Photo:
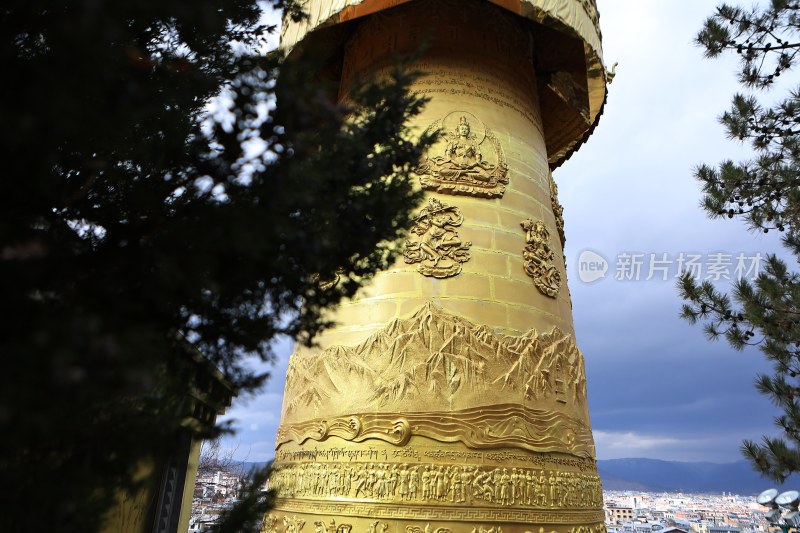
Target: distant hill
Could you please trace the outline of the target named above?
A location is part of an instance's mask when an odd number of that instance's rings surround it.
[[[243,469],[246,473],[250,473],[257,469],[262,468],[268,464],[268,462],[243,462],[242,465]]]
[[[604,490],[622,490],[700,492],[710,493],[731,492],[742,495],[755,495],[768,488],[775,486],[774,482],[764,478],[752,470],[750,463],[745,460],[729,463],[689,462],[679,462],[640,458],[625,458],[627,459],[598,460],[598,470],[603,483]],[[800,486],[800,476],[794,476],[785,483],[786,490]]]

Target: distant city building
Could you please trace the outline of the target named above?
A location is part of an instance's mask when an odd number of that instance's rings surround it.
[[[708,533],[740,533],[740,528],[724,525],[709,525],[708,529]]]
[[[610,533],[767,533],[771,530],[764,516],[764,509],[756,503],[754,497],[729,494],[694,494],[650,493],[638,491],[604,491],[606,526]]]
[[[194,495],[189,523],[188,533],[200,533],[211,531],[222,513],[237,501],[242,482],[241,477],[226,471],[217,471],[200,475],[196,479],[194,490]]]
[[[624,522],[632,520],[634,516],[633,513],[633,509],[630,507],[610,507],[606,510],[609,514],[609,521],[614,524],[621,524]]]
[[[689,533],[691,528],[687,526],[686,528],[671,527],[667,527],[660,531],[659,533]]]

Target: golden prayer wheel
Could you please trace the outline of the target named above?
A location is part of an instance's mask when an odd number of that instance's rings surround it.
[[[414,66],[422,73],[411,89],[431,99],[413,127],[441,133],[416,170],[416,179],[428,195],[405,242],[402,258],[336,311],[338,326],[321,336],[319,349],[298,349],[290,359],[271,486],[280,491],[276,508],[264,518],[263,531],[274,533],[605,533],[602,495],[588,413],[583,358],[575,342],[563,252],[563,222],[552,172],[589,136],[602,111],[606,84],[596,6],[593,0],[306,0],[308,19],[283,25],[282,46],[325,49],[330,53],[330,70],[340,81],[342,99],[353,77],[390,68],[394,57],[424,48]]]

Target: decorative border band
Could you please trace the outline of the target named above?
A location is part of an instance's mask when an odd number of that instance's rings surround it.
[[[556,509],[549,511],[536,511],[495,508],[490,509],[471,507],[449,506],[423,507],[372,503],[368,504],[327,502],[312,502],[278,497],[274,512],[282,511],[320,515],[349,516],[371,518],[415,519],[419,520],[501,522],[517,523],[582,525],[594,523],[603,523],[605,518],[602,510],[570,510]]]
[[[594,445],[590,430],[586,424],[565,414],[554,411],[524,408],[514,404],[505,404],[466,409],[449,413],[435,412],[405,413],[401,415],[379,414],[354,414],[327,420],[319,419],[293,424],[284,424],[279,428],[276,441],[276,449],[288,442],[294,441],[301,444],[309,440],[323,441],[333,436],[358,443],[370,439],[377,439],[399,446],[405,445],[413,435],[424,436],[440,442],[463,442],[466,446],[476,449],[489,449],[503,447],[513,447],[536,452],[563,452],[588,459],[594,457]]]

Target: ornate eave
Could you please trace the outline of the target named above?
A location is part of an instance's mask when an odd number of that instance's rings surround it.
[[[538,81],[549,166],[554,169],[559,166],[573,154],[591,134],[599,121],[606,99],[606,71],[603,61],[599,18],[594,0],[485,0],[530,21],[536,45],[535,71]],[[309,17],[299,22],[284,20],[281,37],[281,46],[290,54],[303,47],[297,46],[302,42],[324,40],[333,60],[346,39],[348,26],[359,19],[415,0],[307,0],[303,6]]]

